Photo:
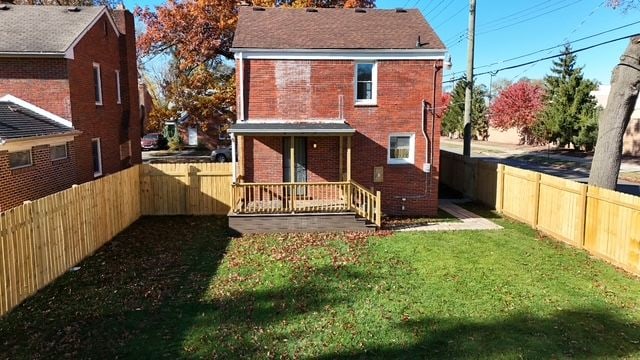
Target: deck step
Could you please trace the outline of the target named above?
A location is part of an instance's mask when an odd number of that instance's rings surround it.
[[[289,232],[324,232],[347,231],[372,231],[376,229],[375,224],[369,224],[366,220],[359,217],[353,212],[346,212],[342,213],[310,213],[288,214],[229,214],[229,227],[234,231],[241,234],[264,233]]]

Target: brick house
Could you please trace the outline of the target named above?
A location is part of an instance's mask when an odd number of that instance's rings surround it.
[[[438,107],[441,98],[442,70],[446,48],[418,10],[346,9],[300,9],[241,7],[233,45],[236,62],[238,121],[228,130],[237,146],[237,165],[232,214],[242,220],[251,215],[254,223],[266,224],[267,220],[255,222],[258,213],[353,212],[378,224],[381,213],[395,215],[435,215],[437,211],[440,125],[433,110]],[[243,231],[253,231],[232,216],[231,224]],[[299,218],[287,222],[282,220],[278,226],[295,230],[293,223],[303,220]],[[277,184],[284,189],[272,189],[266,184]],[[318,219],[302,221],[318,225]]]
[[[130,12],[121,8],[110,12],[104,7],[73,7],[0,4],[0,68],[0,96],[9,95],[29,103],[67,121],[80,132],[73,142],[75,176],[73,180],[64,183],[81,183],[121,170],[141,161],[140,146],[141,119],[140,115],[135,40],[134,18]],[[17,171],[10,171],[1,178],[3,193],[7,184],[11,184]],[[45,191],[34,189],[32,194],[24,193],[22,197],[26,200],[45,195]],[[60,190],[57,186],[47,193]],[[29,171],[22,168],[19,172]]]
[[[0,180],[0,212],[19,205],[26,200],[32,200],[67,188],[76,183],[76,158],[74,140],[81,133],[74,129],[69,121],[22,100],[9,95],[0,97]]]

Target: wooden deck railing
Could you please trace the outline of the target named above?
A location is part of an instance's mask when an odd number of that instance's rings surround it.
[[[381,195],[379,190],[375,194],[363,186],[352,180],[351,179],[350,204],[350,208],[356,212],[359,215],[367,219],[378,226],[381,226]]]
[[[352,181],[345,182],[299,183],[237,183],[232,186],[232,212],[239,214],[261,214],[331,212],[355,211],[358,215],[363,217],[379,226],[381,222],[381,205],[380,200],[381,196],[379,191],[375,194],[364,187]]]

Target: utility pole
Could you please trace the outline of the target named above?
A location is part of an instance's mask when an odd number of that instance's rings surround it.
[[[473,78],[474,56],[475,34],[476,2],[476,0],[470,0],[469,9],[468,41],[467,62],[467,73],[466,71],[467,78],[465,94],[464,123],[464,130],[463,134],[464,138],[463,153],[465,158],[469,158],[471,154],[471,136],[472,132],[471,117],[472,98],[473,88]]]

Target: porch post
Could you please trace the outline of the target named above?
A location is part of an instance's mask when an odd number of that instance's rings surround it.
[[[346,181],[351,181],[351,136],[347,136],[347,150],[346,156],[347,154],[346,165],[347,169]]]
[[[295,172],[296,168],[295,157],[295,136],[290,136],[290,146],[289,150],[290,154],[290,161],[289,163],[290,167],[289,172],[290,170],[290,183],[295,183]],[[291,211],[295,213],[295,199],[297,192],[296,186],[290,186],[290,191]]]
[[[238,158],[238,175],[240,179],[240,180],[244,182],[244,142],[245,136],[241,136],[239,135],[237,140],[238,152],[237,156]]]
[[[236,160],[237,160],[236,152],[236,148],[235,133],[231,133],[231,145],[232,165],[232,184],[236,184],[237,174],[237,167],[236,169],[237,164]]]
[[[341,136],[343,135],[339,136],[339,176],[338,180],[340,181],[343,181],[343,136]]]

